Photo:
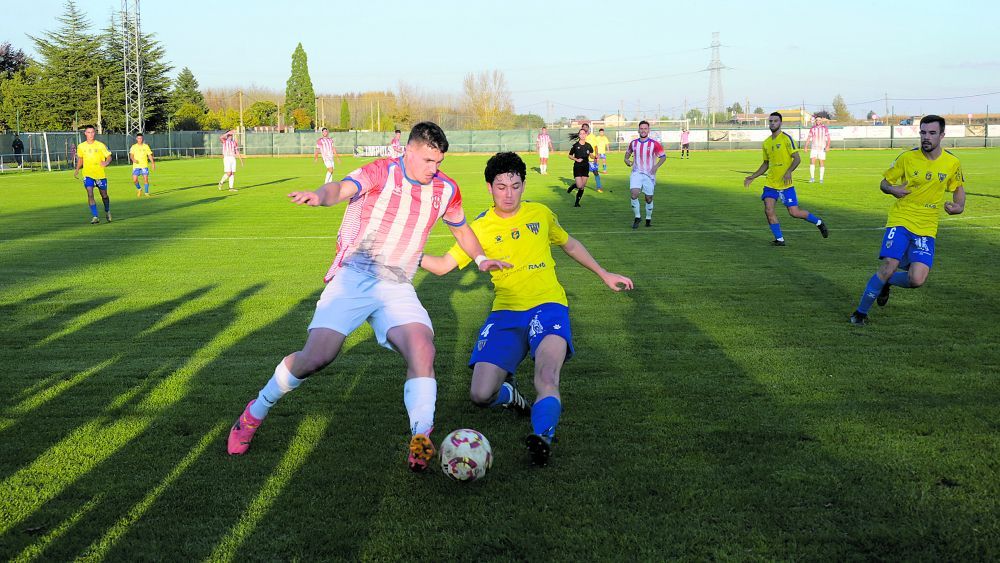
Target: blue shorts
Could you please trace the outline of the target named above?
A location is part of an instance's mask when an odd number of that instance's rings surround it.
[[[769,199],[767,198],[778,200],[787,207],[798,206],[797,195],[793,186],[782,190],[780,190],[765,186],[760,200]]]
[[[97,179],[85,177],[83,183],[85,188],[92,188],[96,187],[103,192],[107,190],[107,178]]]
[[[496,365],[513,375],[518,366],[529,353],[534,358],[537,347],[545,336],[552,334],[562,337],[567,343],[567,361],[574,353],[568,307],[557,303],[545,303],[526,311],[515,311],[503,310],[491,312],[481,328],[469,361],[469,368],[474,367],[476,363],[487,362]]]
[[[606,153],[600,153],[599,152],[598,157],[602,159],[606,159]]]
[[[149,174],[149,169],[150,168],[147,167],[143,168],[134,168],[133,171],[133,176],[148,176]]]
[[[914,235],[903,226],[886,227],[879,258],[892,258],[898,260],[900,269],[908,269],[912,261],[926,264],[928,268],[932,267],[935,250],[935,241],[934,237]]]
[[[589,170],[592,172],[598,172],[598,163],[595,161],[591,161],[589,165]]]

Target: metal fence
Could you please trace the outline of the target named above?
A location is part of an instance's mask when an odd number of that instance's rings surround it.
[[[20,133],[24,148],[22,154],[14,154],[12,148],[14,133],[0,133],[0,173],[24,170],[72,170],[76,144],[84,141],[82,132]],[[529,152],[537,150],[536,138],[539,131],[535,129],[517,130],[459,130],[447,132],[451,153],[489,153],[501,151]],[[163,133],[147,133],[144,139],[158,159],[208,157],[221,155],[220,131],[210,132],[171,131]],[[240,139],[242,152],[248,156],[278,156],[309,155],[314,153],[318,135],[311,131],[290,133],[248,132]],[[741,150],[758,149],[766,130],[754,130],[725,128],[711,129],[691,129],[690,149],[695,150]],[[886,126],[884,131],[878,130],[868,137],[839,138],[834,127],[833,149],[872,148],[903,148],[917,145],[917,138],[895,136],[893,128]],[[1000,141],[1000,127],[977,126],[958,130],[958,126],[948,126],[952,136],[945,135],[944,144],[947,148],[966,147],[996,147]],[[392,132],[351,131],[330,133],[338,150],[341,154],[353,154],[358,147],[384,146],[390,144]],[[104,134],[97,137],[112,151],[115,163],[128,163],[127,151],[135,139],[123,134]],[[576,128],[554,128],[549,131],[555,151],[568,152],[573,142],[569,136]],[[613,151],[622,151],[635,130],[605,127]],[[677,149],[679,130],[654,131],[668,149]],[[805,130],[796,128],[788,131],[801,137]]]

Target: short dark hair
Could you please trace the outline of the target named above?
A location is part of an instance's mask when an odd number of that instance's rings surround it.
[[[136,134],[136,137],[142,137],[144,136],[142,132]]]
[[[644,120],[641,120],[638,125],[640,126],[644,124],[648,126],[650,125],[648,121]]]
[[[600,128],[600,129],[598,130],[602,132],[606,130],[604,128]]]
[[[396,134],[400,134],[401,132],[401,130],[397,129],[395,131]]]
[[[92,125],[87,125],[82,129],[85,131],[88,129],[95,129],[95,133],[96,132],[96,128]]]
[[[324,127],[320,130],[323,131],[328,131],[328,128],[326,127]]]
[[[771,116],[775,116],[779,118],[780,119],[778,120],[783,122],[783,117],[779,112],[775,111],[770,114],[769,117]]]
[[[447,152],[449,145],[448,141],[444,132],[437,124],[429,121],[426,121],[415,124],[412,128],[408,138],[407,145],[411,142],[417,142],[438,150],[443,153]]]
[[[484,174],[486,182],[492,185],[496,177],[503,174],[514,174],[520,177],[523,183],[526,177],[526,165],[520,156],[513,152],[500,152],[491,157],[487,162]]]
[[[940,127],[940,132],[944,132],[945,128],[945,119],[937,115],[932,114],[924,116],[919,123],[921,125],[932,123],[938,123]]]

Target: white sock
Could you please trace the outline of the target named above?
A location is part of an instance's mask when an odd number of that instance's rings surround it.
[[[305,380],[296,378],[285,365],[285,361],[283,359],[276,368],[273,376],[261,390],[256,401],[250,406],[250,414],[256,418],[261,419],[265,418],[270,410],[281,397],[298,387]]]
[[[540,172],[544,174],[546,171],[547,166],[545,165],[540,165]]]
[[[427,434],[433,428],[437,389],[437,384],[435,379],[431,377],[416,377],[406,380],[404,387],[404,404],[408,412],[410,424],[411,434]]]
[[[327,171],[325,178],[325,183],[329,183],[331,182],[333,177],[332,173],[328,172]]]
[[[229,188],[232,189],[233,189],[234,185],[234,179],[235,181],[234,175],[230,175],[229,178]]]
[[[813,179],[814,179],[815,175],[815,166],[814,164],[810,164],[809,168],[810,172],[810,178]]]
[[[825,166],[820,166],[820,181],[823,181],[825,172]]]
[[[634,217],[638,219],[640,216],[640,212],[639,203],[638,199],[631,199],[631,205],[634,215]]]
[[[653,209],[653,203],[651,202],[645,205],[646,214],[646,218],[647,220],[651,220],[652,213]]]
[[[226,174],[224,174],[220,180],[219,182],[220,186],[227,178],[229,176]]]

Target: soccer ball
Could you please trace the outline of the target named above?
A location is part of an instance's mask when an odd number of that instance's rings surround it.
[[[484,477],[487,471],[491,467],[493,459],[490,443],[480,432],[470,429],[460,429],[452,432],[445,437],[440,448],[440,457],[443,472],[452,479],[459,481],[471,482]]]

